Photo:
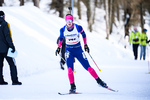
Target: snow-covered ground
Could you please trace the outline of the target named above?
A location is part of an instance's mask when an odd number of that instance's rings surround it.
[[[4,11],[6,15],[6,21],[10,23],[11,28],[13,36],[13,40],[15,45],[18,52],[18,57],[16,58],[16,62],[18,70],[19,81],[20,81],[24,84],[20,86],[12,86],[11,83],[9,67],[5,60],[4,73],[4,79],[10,84],[5,86],[0,86],[0,100],[150,100],[150,74],[146,74],[149,72],[148,66],[149,60],[147,57],[146,61],[135,60],[134,61],[132,51],[130,46],[126,49],[120,44],[116,41],[114,36],[110,40],[106,40],[104,34],[99,33],[105,33],[104,28],[105,27],[103,23],[99,31],[91,33],[87,31],[87,27],[86,22],[78,20],[74,22],[82,25],[87,35],[87,42],[89,46],[91,55],[101,69],[103,71],[99,72],[95,65],[87,53],[86,54],[91,66],[94,68],[97,73],[110,87],[120,91],[116,93],[98,86],[95,80],[91,76],[80,64],[76,59],[75,66],[76,71],[75,76],[75,80],[78,92],[82,92],[82,94],[74,95],[68,95],[62,96],[57,94],[60,92],[65,93],[69,91],[70,87],[68,78],[66,64],[64,71],[60,69],[59,63],[60,57],[55,55],[55,51],[57,47],[56,42],[59,35],[59,30],[65,23],[64,19],[58,17],[54,15],[51,15],[44,13],[39,9],[32,6],[28,5],[21,7],[1,7],[0,10]]]

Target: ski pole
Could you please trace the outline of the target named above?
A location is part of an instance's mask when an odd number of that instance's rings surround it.
[[[59,54],[59,56],[62,58],[60,59],[64,59],[63,60],[66,64],[66,60]],[[76,73],[76,70],[74,68],[74,73]]]
[[[101,71],[101,70],[96,63],[90,54],[91,53],[88,53],[91,58],[95,64],[99,71]]]
[[[150,75],[150,70],[149,63],[149,53],[148,48],[147,46],[147,51],[148,63],[148,70],[149,72],[148,72]]]
[[[59,56],[62,58],[60,59],[64,59],[63,60],[66,64],[66,60],[59,54]]]
[[[68,7],[68,8],[70,12],[71,15],[72,8],[73,7]]]

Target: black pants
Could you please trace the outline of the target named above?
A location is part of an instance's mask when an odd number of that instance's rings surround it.
[[[60,62],[64,65],[65,63],[64,59],[65,60],[66,60],[65,57],[65,50],[66,46],[62,46],[61,51],[61,57],[62,57]],[[74,62],[75,64],[75,60],[74,58]],[[63,59],[62,60],[62,58],[63,58]]]
[[[136,61],[138,57],[138,48],[139,44],[133,44],[133,52],[135,59]]]
[[[17,69],[15,63],[15,59],[10,57],[7,57],[7,53],[0,53],[0,82],[3,82],[4,81],[3,76],[3,67],[4,57],[6,59],[10,67],[10,73],[12,82],[17,82],[18,80],[17,73]]]

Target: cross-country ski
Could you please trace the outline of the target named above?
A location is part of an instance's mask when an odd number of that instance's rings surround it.
[[[104,88],[114,92],[118,92],[118,90],[115,90],[111,88],[107,87],[108,88]]]
[[[58,92],[59,95],[65,95],[76,94],[83,94],[79,92],[71,93],[62,93]]]
[[[64,93],[58,92],[59,95],[63,95],[76,94],[83,94],[81,92],[69,93]],[[104,88],[106,89],[113,92],[118,92],[118,90],[115,90],[111,88],[107,87],[108,88]]]

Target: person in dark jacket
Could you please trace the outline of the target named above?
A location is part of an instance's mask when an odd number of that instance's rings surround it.
[[[8,63],[10,67],[10,72],[12,83],[12,85],[22,85],[22,83],[18,81],[17,72],[16,64],[15,63],[15,59],[11,57],[8,57],[7,54],[9,48],[12,48],[12,51],[10,52],[14,53],[15,51],[15,47],[12,40],[12,36],[9,23],[8,24],[5,20],[5,15],[3,11],[0,11],[0,85],[7,85],[8,83],[4,81],[3,74],[3,67],[4,57]]]

